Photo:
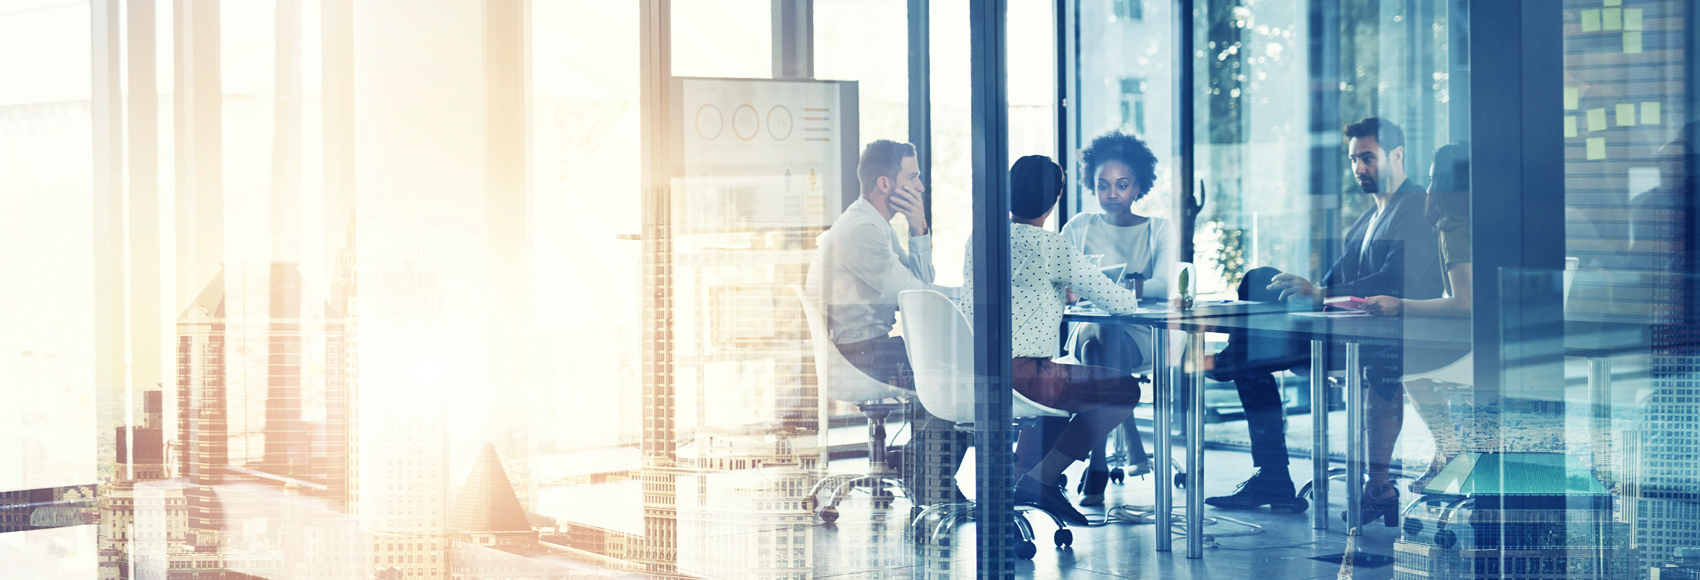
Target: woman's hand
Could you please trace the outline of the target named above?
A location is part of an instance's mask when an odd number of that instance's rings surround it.
[[[1399,298],[1390,296],[1375,296],[1365,300],[1360,306],[1360,309],[1373,315],[1384,316],[1397,316],[1402,314],[1403,306],[1403,300]]]
[[[1065,303],[1071,305],[1076,304],[1080,299],[1080,295],[1073,291],[1072,288],[1065,288]]]

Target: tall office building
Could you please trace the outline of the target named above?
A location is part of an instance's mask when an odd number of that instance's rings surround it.
[[[448,503],[447,399],[449,390],[445,366],[451,355],[444,346],[443,289],[439,265],[405,223],[366,214],[350,222],[348,246],[339,254],[335,299],[347,313],[348,343],[354,370],[351,385],[354,412],[347,460],[354,484],[350,488],[350,508],[363,530],[374,570],[396,569],[405,579],[442,579],[448,577],[448,541],[444,537]]]
[[[804,501],[814,481],[810,474],[790,464],[771,467],[733,471],[704,472],[679,478],[679,532],[682,540],[678,554],[678,566],[682,572],[708,578],[738,578],[746,580],[785,580],[808,576],[815,565],[814,527],[815,517]],[[862,534],[844,534],[847,540]]]
[[[1394,580],[1534,578],[1564,578],[1581,577],[1621,580],[1636,578],[1634,552],[1629,543],[1630,527],[1613,516],[1613,496],[1578,462],[1561,453],[1461,453],[1426,487],[1423,496],[1404,510],[1401,534],[1394,544]]]
[[[187,502],[190,543],[208,554],[233,550],[229,535],[240,522],[227,521],[225,513],[243,511],[241,506],[224,506],[220,486],[247,483],[278,487],[293,484],[302,494],[338,504],[347,501],[349,477],[346,461],[349,411],[345,366],[343,315],[309,287],[294,262],[226,262],[179,317],[176,373],[178,473],[188,478]],[[215,556],[200,565],[221,569]]]
[[[1636,462],[1633,492],[1628,496],[1634,503],[1635,542],[1640,552],[1642,569],[1658,566],[1673,556],[1675,549],[1700,545],[1700,461],[1696,461],[1695,453],[1700,447],[1700,395],[1695,369],[1696,354],[1691,346],[1696,334],[1692,326],[1659,326],[1655,338],[1652,374],[1653,388],[1634,455],[1626,454],[1624,459]]]
[[[137,504],[141,500],[136,492],[136,483],[161,480],[167,478],[163,423],[163,392],[159,389],[150,389],[143,392],[143,419],[140,425],[132,427],[114,427],[117,446],[117,463],[113,479],[104,485],[99,497],[98,510],[100,527],[99,574],[100,580],[127,580],[132,578],[132,543],[145,526],[137,526]]]

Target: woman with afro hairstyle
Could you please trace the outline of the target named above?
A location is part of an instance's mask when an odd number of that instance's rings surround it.
[[[1101,211],[1078,214],[1068,221],[1061,234],[1085,255],[1103,255],[1102,265],[1126,264],[1120,282],[1140,288],[1144,299],[1167,299],[1170,277],[1178,258],[1174,228],[1168,219],[1134,214],[1131,206],[1152,190],[1157,159],[1148,146],[1138,138],[1114,131],[1095,138],[1082,154],[1082,184],[1095,193]],[[1150,330],[1140,327],[1086,323],[1078,325],[1070,341],[1070,350],[1082,363],[1113,368],[1132,374],[1151,367],[1153,357]],[[1110,474],[1102,448],[1094,451],[1079,489],[1083,494],[1082,505],[1099,505]],[[1144,448],[1129,448],[1128,475],[1142,475],[1153,470]]]

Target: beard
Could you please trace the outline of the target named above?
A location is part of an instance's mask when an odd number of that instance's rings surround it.
[[[1381,188],[1379,179],[1373,179],[1367,181],[1361,180],[1358,182],[1363,193],[1368,194],[1375,194],[1380,192]]]

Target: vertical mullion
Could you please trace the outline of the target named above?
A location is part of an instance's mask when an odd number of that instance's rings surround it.
[[[975,236],[973,240],[974,262],[974,327],[976,391],[975,405],[976,445],[977,449],[1009,449],[1012,417],[1009,212],[1007,173],[1008,161],[1008,127],[1005,0],[970,2],[972,151]],[[1015,538],[1012,462],[1008,453],[984,453],[977,461],[977,577],[991,579],[1013,578],[1015,557],[1013,549]]]
[[[176,183],[177,305],[186,305],[213,276],[223,258],[224,241],[222,185],[222,102],[219,0],[175,0],[175,88]]]
[[[1560,371],[1558,353],[1541,352],[1541,342],[1523,332],[1540,332],[1563,319],[1558,289],[1502,287],[1502,271],[1529,268],[1561,270],[1565,243],[1564,205],[1551,202],[1550,193],[1564,190],[1564,172],[1551,170],[1563,164],[1563,139],[1557,119],[1562,116],[1562,5],[1542,0],[1511,0],[1497,2],[1474,1],[1469,5],[1469,22],[1474,32],[1469,46],[1471,131],[1495,137],[1491,144],[1472,139],[1472,165],[1499,169],[1471,173],[1471,191],[1497,193],[1471,196],[1471,215],[1496,217],[1492,228],[1475,228],[1472,250],[1477,275],[1473,281],[1473,334],[1478,401],[1493,401],[1514,384],[1538,385],[1555,378],[1546,375]],[[1503,372],[1515,367],[1515,376]]]
[[[1075,91],[1077,73],[1075,67],[1078,60],[1074,51],[1078,45],[1072,32],[1076,25],[1074,14],[1078,7],[1078,0],[1053,0],[1056,84],[1055,109],[1055,130],[1056,162],[1065,170],[1065,194],[1061,196],[1056,213],[1059,231],[1072,214],[1074,192],[1079,190],[1072,184],[1078,176],[1074,175],[1075,164],[1072,159],[1072,143],[1078,130],[1074,121],[1078,116],[1074,111],[1078,103],[1071,98]]]
[[[96,0],[90,3],[92,51],[91,119],[93,152],[93,206],[94,293],[97,418],[96,425],[110,425],[114,419],[129,425],[130,417],[115,417],[112,413],[123,409],[126,371],[125,299],[124,258],[123,121],[120,85],[120,28],[118,0]],[[98,451],[95,459],[97,466],[110,466],[120,459],[113,444],[114,454]],[[104,442],[116,439],[116,431],[97,426],[97,441]],[[105,444],[97,449],[109,449]]]
[[[527,403],[524,389],[530,382],[529,324],[531,320],[529,192],[527,185],[527,122],[528,103],[525,74],[526,0],[485,0],[483,7],[485,106],[485,197],[491,301],[490,323],[493,337],[488,344],[493,383],[498,387],[491,424],[506,426],[497,445],[500,456],[513,459],[526,458],[530,452],[524,427],[503,419],[524,415]]]
[[[641,309],[643,430],[641,438],[644,533],[636,540],[648,573],[659,576],[677,576],[678,532],[675,420],[677,404],[674,357],[676,350],[672,325],[675,289],[672,273],[670,190],[672,144],[670,122],[675,93],[671,70],[671,0],[642,0],[640,7],[640,124],[642,165],[641,190]]]
[[[932,120],[930,98],[931,94],[930,71],[930,0],[907,0],[908,82],[908,140],[916,149],[921,181],[930,186],[933,182],[931,178],[932,160],[931,141]],[[929,224],[933,223],[932,205],[933,191],[929,186],[923,193],[924,212]]]
[[[158,94],[156,82],[156,26],[154,0],[130,0],[127,5],[128,97],[128,137],[130,259],[129,306],[131,313],[131,385],[147,388],[163,381],[161,360],[160,247],[158,167]],[[128,425],[132,419],[127,415],[124,422]]]
[[[1177,191],[1175,213],[1180,219],[1181,236],[1179,262],[1193,261],[1193,235],[1196,216],[1188,209],[1195,195],[1195,92],[1196,76],[1194,50],[1195,41],[1194,0],[1175,0],[1176,64],[1175,97],[1174,101],[1178,170],[1176,176]]]
[[[810,79],[814,77],[813,30],[813,0],[771,0],[772,76],[777,79]]]

